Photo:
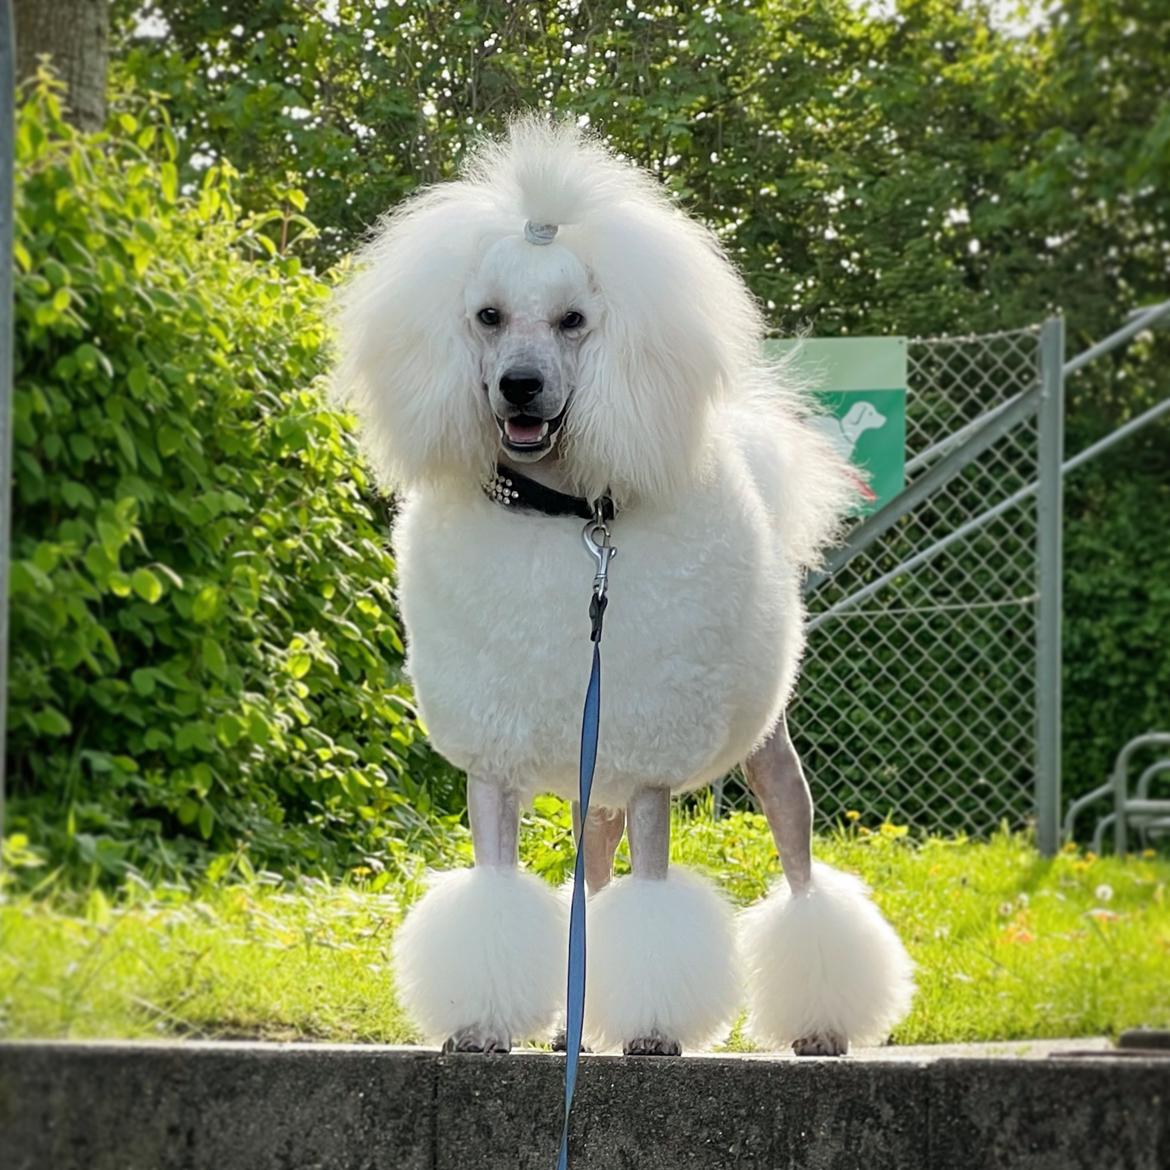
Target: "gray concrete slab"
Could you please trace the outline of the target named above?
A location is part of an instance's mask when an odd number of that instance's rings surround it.
[[[709,1056],[656,1060],[598,1056],[583,1059],[573,1127],[573,1170],[1015,1170],[1155,1170],[1170,1167],[1170,1060],[1097,1054],[1078,1059],[1063,1053],[1093,1048],[1093,1041],[931,1049],[880,1049],[845,1059]],[[421,1049],[324,1045],[100,1043],[96,1044],[0,1044],[0,1165],[6,1170],[284,1170],[552,1170],[560,1127],[563,1057],[531,1052],[502,1057],[446,1056]]]
[[[434,1057],[423,1052],[386,1054],[375,1049],[334,1049],[326,1053],[257,1045],[100,1045],[0,1045],[0,1165],[6,1170],[327,1170],[337,1167],[349,1170],[430,1170],[432,1165]]]
[[[933,1127],[931,1151],[937,1167],[957,1166],[993,1170],[1008,1167],[1021,1170],[1068,1170],[1085,1166],[1100,1170],[1168,1170],[1170,1166],[1170,1060],[1139,1065],[1136,1061],[1095,1057],[1081,1060],[1055,1058],[1042,1063],[941,1061],[932,1068],[932,1102],[939,1120]]]

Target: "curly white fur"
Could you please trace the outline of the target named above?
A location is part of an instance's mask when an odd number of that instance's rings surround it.
[[[681,212],[646,174],[616,158],[571,124],[531,118],[515,121],[506,141],[485,143],[469,160],[460,180],[424,190],[389,215],[358,260],[358,272],[340,297],[342,350],[336,388],[361,416],[369,459],[389,485],[403,487],[438,481],[481,482],[492,469],[497,453],[496,431],[481,393],[464,292],[493,243],[522,234],[525,221],[562,225],[556,241],[581,260],[604,304],[603,318],[585,339],[582,372],[566,434],[566,470],[581,493],[592,497],[608,489],[620,502],[661,497],[687,484],[710,455],[715,408],[745,406],[763,429],[771,422],[792,428],[807,404],[761,357],[763,322],[756,303],[710,231]],[[812,428],[797,427],[805,466],[819,466],[819,474],[803,477],[801,505],[786,515],[802,557],[815,556],[852,490],[833,454]]]
[[[565,986],[566,913],[564,903],[549,886],[532,875],[513,869],[478,867],[437,875],[423,898],[412,908],[395,936],[393,954],[397,988],[402,1005],[429,1041],[440,1041],[471,1027],[512,1041],[546,1036],[561,1008]]]
[[[857,878],[822,864],[814,864],[811,884],[795,897],[784,882],[763,902],[741,914],[740,938],[749,1004],[748,1032],[762,1044],[782,1048],[809,1037],[832,1036],[861,1045],[880,1043],[908,1010],[914,992],[913,965],[895,932],[869,898],[867,887]]]
[[[690,872],[673,866],[665,880],[625,877],[604,888],[588,904],[588,955],[585,1027],[589,1043],[598,1050],[620,1048],[626,1042],[656,1035],[669,1038],[688,1048],[701,1047],[714,1039],[731,1024],[739,1003],[739,984],[736,966],[734,921],[730,907],[710,883]]]

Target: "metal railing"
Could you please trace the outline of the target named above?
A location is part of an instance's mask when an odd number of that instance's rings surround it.
[[[1119,330],[1066,362],[1063,321],[1056,317],[1035,328],[980,336],[913,340],[909,345],[906,489],[855,528],[807,585],[809,653],[790,721],[813,783],[821,820],[836,821],[853,810],[868,817],[886,817],[927,830],[985,835],[1000,825],[1035,825],[1040,850],[1053,854],[1061,841],[1061,610],[1063,477],[1170,410],[1168,398],[1068,459],[1063,456],[1064,379],[1170,318],[1170,300],[1132,313]],[[739,805],[750,798],[732,779],[719,790],[718,805]]]

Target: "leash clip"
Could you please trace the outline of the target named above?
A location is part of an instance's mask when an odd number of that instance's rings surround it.
[[[600,642],[605,609],[607,604],[607,591],[609,563],[616,554],[616,548],[612,545],[610,532],[605,520],[602,508],[602,501],[595,503],[594,518],[587,522],[582,533],[585,546],[596,563],[596,568],[589,610],[591,625],[591,640],[596,644]]]
[[[596,570],[593,583],[594,594],[603,598],[607,589],[609,563],[616,554],[617,550],[611,543],[611,534],[602,514],[600,504],[595,507],[595,517],[587,522],[583,530],[583,539],[587,549],[596,562]]]

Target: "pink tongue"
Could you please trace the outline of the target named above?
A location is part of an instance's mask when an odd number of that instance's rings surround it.
[[[505,432],[508,439],[515,443],[535,443],[541,439],[544,425],[542,422],[525,424],[513,419],[505,421]]]

